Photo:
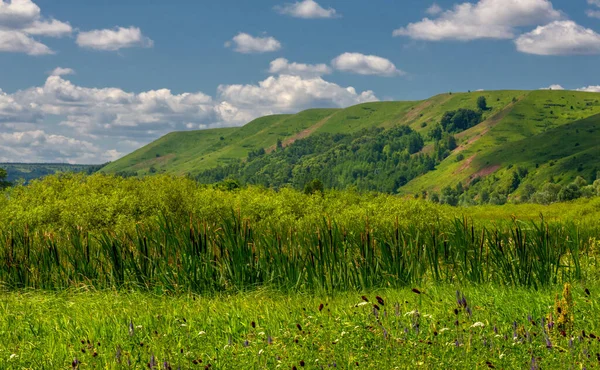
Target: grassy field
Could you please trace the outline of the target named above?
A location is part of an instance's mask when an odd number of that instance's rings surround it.
[[[309,195],[290,189],[273,190],[252,187],[231,191],[200,185],[189,179],[158,175],[139,179],[100,175],[57,175],[7,190],[0,201],[0,369],[69,369],[320,368],[415,369],[444,368],[553,369],[598,367],[600,348],[599,300],[600,282],[600,197],[544,206],[530,204],[460,208],[383,194],[334,191]]]
[[[573,285],[564,298],[562,287],[538,291],[479,286],[442,285],[338,294],[334,296],[287,294],[267,290],[214,296],[161,296],[132,292],[90,291],[83,287],[75,291],[56,293],[33,292],[5,293],[0,297],[0,367],[4,369],[141,369],[250,368],[317,369],[325,368],[392,369],[487,369],[592,369],[598,366],[600,327],[597,320],[600,310],[597,297],[600,285]]]

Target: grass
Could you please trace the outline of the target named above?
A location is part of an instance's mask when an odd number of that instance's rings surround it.
[[[541,369],[592,368],[598,364],[597,354],[600,350],[598,317],[600,310],[596,296],[600,286],[573,286],[572,303],[561,308],[568,311],[569,320],[562,323],[556,307],[557,295],[561,301],[563,288],[559,286],[541,291],[480,286],[435,285],[414,287],[420,294],[413,292],[411,288],[340,294],[335,296],[288,294],[265,290],[229,295],[201,296],[159,296],[134,292],[88,291],[84,287],[76,291],[57,293],[32,292],[6,293],[0,297],[0,367],[4,369],[72,369],[170,368],[174,369],[215,368],[331,368],[405,369],[424,368],[464,369],[468,368]]]
[[[165,176],[126,179],[101,175],[59,175],[9,190],[0,201],[0,369],[111,369],[134,368],[169,369],[289,368],[448,369],[523,368],[538,369],[595,368],[600,351],[598,237],[600,198],[546,206],[518,205],[455,208],[380,194],[360,194],[350,191],[308,195],[289,189],[276,191],[252,187],[229,192],[199,185],[188,179]]]

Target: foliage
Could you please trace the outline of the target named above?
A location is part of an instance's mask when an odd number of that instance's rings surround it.
[[[461,108],[456,111],[449,111],[444,114],[441,120],[441,124],[442,128],[445,132],[454,133],[460,132],[468,129],[478,124],[482,121],[482,114],[479,112],[473,110]]]
[[[290,184],[298,189],[303,189],[316,178],[320,180],[326,188],[344,189],[352,186],[360,190],[373,190],[394,193],[400,187],[415,177],[434,168],[435,160],[427,155],[417,153],[424,147],[424,141],[420,134],[405,126],[397,126],[386,130],[380,129],[363,130],[351,135],[322,133],[298,140],[286,147],[278,146],[276,151],[269,153],[258,151],[251,152],[246,161],[205,171],[198,176],[198,180],[203,183],[215,183],[229,177],[235,178],[246,184],[255,184],[278,188]]]
[[[61,172],[67,172],[91,174],[100,170],[105,165],[75,165],[63,163],[54,164],[50,163],[0,163],[0,182],[3,178],[2,173],[5,172],[5,181],[13,183],[20,181],[27,183],[32,180],[41,178],[45,176]]]
[[[265,290],[229,295],[160,295],[135,292],[94,292],[82,290],[62,293],[32,292],[5,293],[0,298],[0,369],[109,369],[132,368],[176,369],[213,368],[217,369],[274,368],[329,368],[468,369],[485,368],[508,369],[533,369],[596,368],[598,363],[595,353],[600,352],[600,342],[595,338],[600,330],[597,318],[600,312],[596,299],[600,286],[593,284],[589,286],[573,285],[571,295],[574,309],[572,325],[574,335],[561,336],[556,317],[549,322],[546,309],[553,306],[555,293],[560,293],[561,287],[540,291],[486,286],[420,285],[404,289],[328,295],[283,294],[277,291]]]

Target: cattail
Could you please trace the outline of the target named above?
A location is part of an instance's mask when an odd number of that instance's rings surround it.
[[[305,364],[304,360],[301,360],[299,364],[300,364],[301,367],[304,367],[305,365]]]
[[[300,324],[296,324],[297,329],[300,331],[302,331],[302,326]]]
[[[385,304],[383,298],[379,296],[377,296],[376,299],[380,305],[384,306]]]
[[[369,299],[365,296],[364,295],[361,297],[363,301],[368,302],[369,302]]]
[[[585,288],[585,293],[588,297],[589,296],[591,295],[589,289],[587,288]]]
[[[252,328],[256,328],[256,324],[253,320],[251,323]]]
[[[413,292],[417,294],[421,294],[421,291],[419,289],[413,288],[412,291]]]
[[[322,302],[319,306],[318,310],[321,311],[322,311],[324,307],[323,303]]]

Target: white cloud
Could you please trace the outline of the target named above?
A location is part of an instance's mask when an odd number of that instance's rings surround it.
[[[595,85],[597,86],[590,86],[577,89],[575,90],[578,91],[591,92],[600,93],[600,85]]]
[[[53,54],[55,53],[50,48],[28,36],[22,32],[6,30],[0,30],[0,52],[17,52],[35,56]]]
[[[131,27],[127,28],[121,27],[117,27],[113,29],[94,30],[79,33],[76,40],[77,44],[81,47],[107,51],[115,51],[124,48],[143,47],[148,48],[153,46],[153,41],[149,38],[143,35],[140,29],[136,27]]]
[[[419,22],[409,24],[405,27],[397,29],[393,32],[393,36],[406,36],[416,39],[432,41],[449,40],[458,40],[465,41],[484,38],[503,39],[510,39],[515,36],[516,28],[540,24],[561,18],[561,13],[554,9],[550,0],[481,0],[475,4],[471,3],[456,4],[453,9],[444,12],[436,19],[425,18]]]
[[[55,76],[71,75],[75,74],[75,71],[73,69],[69,68],[56,67],[50,74],[50,75]]]
[[[353,87],[344,88],[338,85],[319,78],[304,79],[298,76],[281,75],[277,77],[269,77],[257,85],[223,85],[218,87],[218,97],[221,102],[216,108],[218,113],[223,116],[226,120],[242,122],[264,115],[279,113],[289,113],[316,107],[343,107],[358,104],[364,102],[378,100],[372,91],[366,91],[358,94]]]
[[[332,73],[331,68],[325,64],[317,64],[313,65],[309,64],[295,63],[296,62],[290,63],[286,58],[279,58],[272,61],[270,65],[269,73],[273,74],[284,75],[295,75],[303,77],[317,77]]]
[[[600,10],[588,9],[586,12],[586,13],[589,17],[596,18],[600,19]],[[588,0],[588,4],[593,6],[600,7],[600,0]]]
[[[332,60],[332,65],[335,69],[346,72],[350,72],[365,75],[376,75],[388,77],[403,75],[405,73],[397,68],[390,60],[384,58],[372,55],[366,55],[358,53],[344,53]]]
[[[113,160],[120,154],[115,150],[104,151],[89,141],[81,140],[61,135],[49,134],[41,130],[34,130],[32,131],[27,131],[8,133],[0,133],[0,161],[13,162],[40,162],[44,161],[78,163],[90,163],[96,161],[104,161]]]
[[[430,15],[435,16],[443,12],[443,9],[437,4],[435,3],[429,7],[426,11],[426,13]]]
[[[281,43],[273,37],[255,37],[250,35],[246,33],[239,33],[230,41],[225,44],[226,48],[235,45],[234,49],[236,52],[248,54],[251,53],[263,53],[276,51],[281,48]]]
[[[542,88],[539,90],[564,90],[564,87],[558,84],[553,84],[548,87]]]
[[[74,161],[82,163],[100,163],[113,158],[118,154],[130,152],[133,145],[142,145],[174,130],[238,126],[264,115],[280,113],[292,113],[315,107],[343,107],[378,99],[372,91],[357,92],[353,87],[343,87],[316,77],[311,78],[287,75],[272,76],[256,84],[220,85],[214,98],[201,92],[175,94],[167,89],[152,90],[139,93],[128,92],[118,88],[93,88],[78,86],[66,79],[70,69],[58,67],[43,85],[8,94],[0,90],[0,128],[3,135],[0,144],[0,160],[61,161]]]
[[[556,21],[547,25],[538,27],[534,30],[519,37],[515,41],[518,50],[525,53],[540,55],[587,55],[600,54],[600,35],[592,30],[584,28],[572,21]]]
[[[68,35],[72,33],[72,27],[67,23],[66,23],[53,19],[49,21],[35,21],[23,29],[24,32],[31,35],[37,35],[51,37],[62,37]]]
[[[289,15],[293,17],[300,18],[310,19],[319,18],[335,18],[339,16],[334,8],[325,9],[313,0],[304,0],[293,3],[286,4],[282,6],[276,6],[275,10],[282,14]]]
[[[72,33],[72,28],[69,24],[53,19],[48,20],[42,17],[40,8],[30,0],[0,0],[0,52],[12,52],[25,53],[31,55],[45,55],[54,53],[49,47],[31,37],[31,36],[62,37]]]

